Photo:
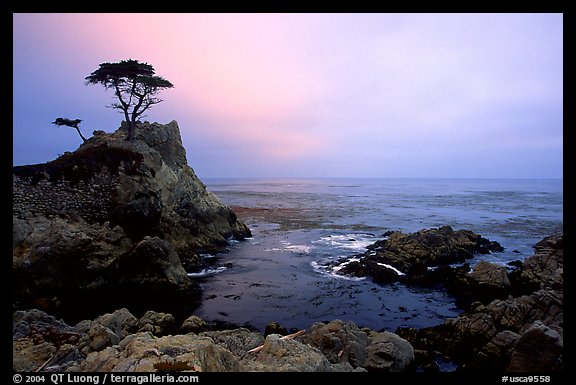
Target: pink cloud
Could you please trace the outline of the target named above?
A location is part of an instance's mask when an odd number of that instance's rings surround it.
[[[81,34],[80,40],[90,37],[92,57],[100,57],[99,62],[94,64],[94,70],[100,62],[134,58],[154,64],[158,74],[170,80],[176,87],[163,95],[171,110],[177,111],[176,120],[185,120],[188,114],[208,123],[209,135],[221,136],[224,140],[248,143],[254,147],[254,152],[267,156],[290,158],[301,156],[321,148],[326,141],[307,127],[311,120],[312,107],[325,88],[313,65],[302,58],[305,51],[305,37],[299,31],[300,19],[289,15],[174,14],[82,14],[78,15],[57,15],[57,24],[71,36]]]

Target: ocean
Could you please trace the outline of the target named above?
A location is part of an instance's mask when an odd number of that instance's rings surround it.
[[[203,288],[202,302],[194,314],[210,321],[218,321],[248,326],[263,332],[268,322],[275,321],[288,328],[306,329],[314,323],[339,319],[376,330],[394,331],[399,327],[427,327],[442,323],[447,317],[455,317],[462,311],[444,291],[411,287],[398,283],[382,286],[365,279],[353,279],[340,276],[326,268],[327,262],[361,253],[390,230],[409,233],[424,229],[449,225],[455,230],[467,229],[493,241],[497,241],[506,249],[502,252],[479,256],[468,262],[473,266],[480,260],[506,265],[510,261],[521,260],[533,255],[533,245],[546,236],[563,231],[563,181],[559,179],[534,180],[472,179],[204,179],[207,188],[233,209],[252,231],[253,237],[241,242],[232,242],[225,252],[217,255],[202,255],[208,260],[215,261],[213,268],[198,274],[190,274]]]

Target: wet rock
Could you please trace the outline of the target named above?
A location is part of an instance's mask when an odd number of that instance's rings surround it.
[[[278,323],[274,321],[271,321],[266,325],[264,335],[265,337],[271,334],[274,334],[285,335],[289,334],[288,330]]]
[[[366,276],[370,277],[376,282],[384,284],[396,281],[405,281],[414,283],[418,280],[421,284],[428,277],[433,277],[428,272],[429,267],[445,266],[450,264],[463,262],[477,254],[481,254],[504,250],[500,245],[468,230],[461,230],[455,231],[449,226],[438,228],[421,230],[415,233],[407,234],[396,232],[390,233],[387,239],[376,242],[372,245],[367,247],[369,251],[360,256],[360,260],[348,264],[340,270],[340,274],[348,274],[359,277]]]
[[[497,290],[508,289],[511,287],[506,268],[486,261],[480,261],[467,276],[473,282],[479,286],[479,289],[488,289]]]
[[[558,290],[562,288],[563,278],[563,235],[562,234],[544,238],[535,245],[535,254],[524,261],[522,266],[510,274],[516,294],[527,294],[542,288],[549,288]]]

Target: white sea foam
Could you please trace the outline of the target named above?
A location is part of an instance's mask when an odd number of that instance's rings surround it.
[[[222,272],[228,269],[224,266],[219,266],[221,267],[213,268],[209,268],[203,269],[197,272],[191,273],[187,273],[187,276],[193,278],[198,278],[205,277],[217,274]]]
[[[343,249],[355,251],[364,251],[367,247],[375,242],[375,236],[371,234],[340,234],[336,235],[331,235],[323,237],[316,241],[313,241],[313,243],[321,244]]]
[[[279,242],[283,246],[279,248],[277,247],[265,249],[264,251],[270,252],[285,251],[301,254],[308,254],[312,251],[312,246],[306,245],[295,245],[283,240]]]
[[[313,260],[310,264],[314,271],[322,275],[328,276],[334,278],[353,281],[360,281],[365,280],[365,277],[354,277],[338,274],[338,271],[345,266],[348,262],[332,267],[324,265]]]
[[[378,262],[377,264],[380,266],[382,266],[390,269],[396,272],[397,274],[402,276],[407,274],[404,273],[392,266],[391,265]]]

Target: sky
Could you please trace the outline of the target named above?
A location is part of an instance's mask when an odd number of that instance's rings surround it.
[[[255,177],[478,178],[563,178],[563,14],[554,13],[497,13],[439,14],[433,13],[307,14],[131,14],[13,13],[13,165],[44,163],[78,147],[82,141],[73,128],[50,124],[56,117],[81,118],[80,130],[89,138],[94,130],[116,131],[124,117],[118,110],[106,107],[115,101],[113,93],[99,85],[85,85],[85,77],[97,69],[100,63],[134,59],[154,65],[157,74],[169,80],[175,87],[161,92],[162,103],[152,107],[141,120],[162,123],[178,121],[189,164],[201,178]]]

